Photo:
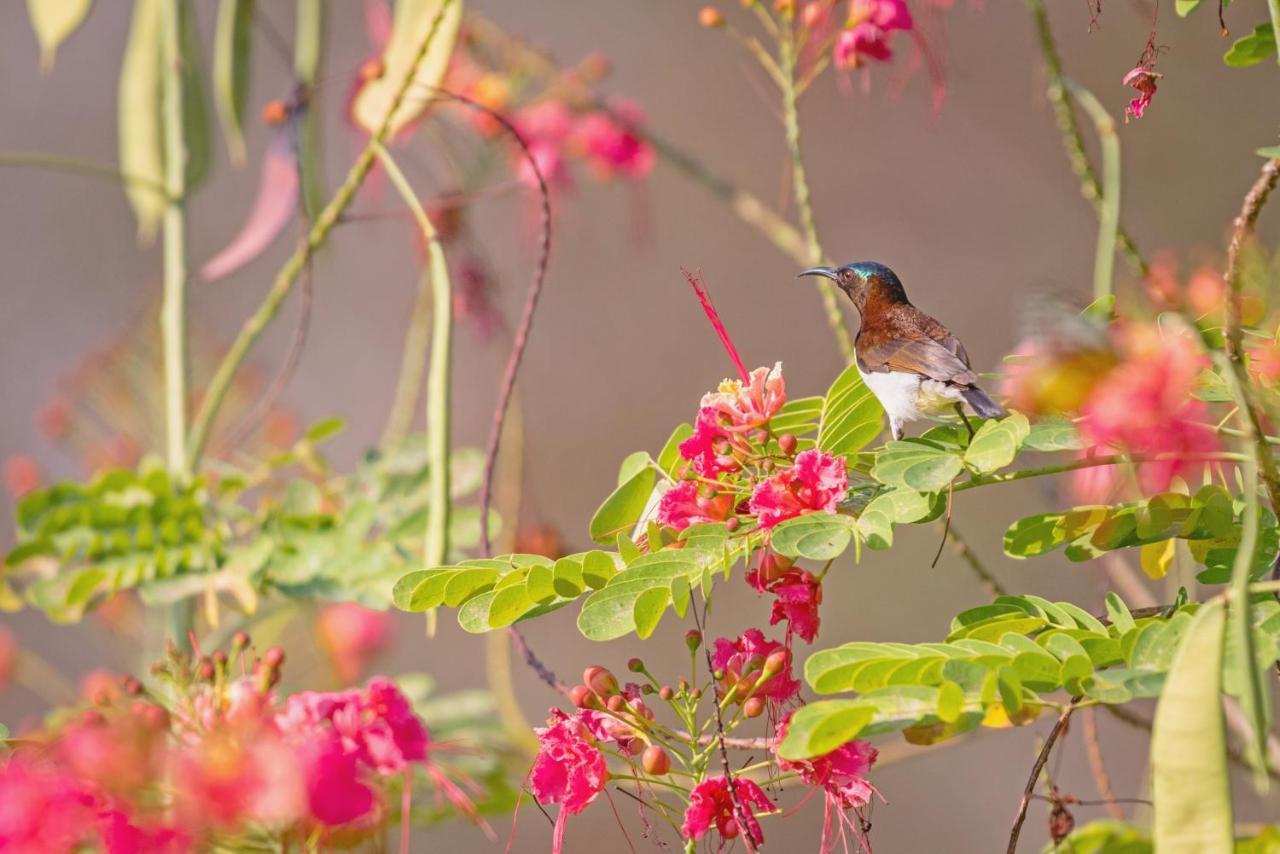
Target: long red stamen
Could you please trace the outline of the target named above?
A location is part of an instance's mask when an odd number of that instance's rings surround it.
[[[716,310],[706,290],[700,274],[696,277],[685,268],[681,267],[681,271],[693,289],[703,309],[739,374],[741,380],[746,384],[749,380],[749,375],[739,354]]]

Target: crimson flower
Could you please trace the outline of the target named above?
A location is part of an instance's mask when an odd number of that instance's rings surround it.
[[[720,413],[712,407],[702,406],[695,421],[694,432],[690,437],[679,444],[678,449],[682,458],[691,462],[695,473],[706,478],[714,478],[721,473],[737,471],[742,465],[730,454],[733,435],[722,425]]]
[[[856,836],[862,833],[861,828],[842,815],[845,811],[865,806],[876,790],[865,777],[877,759],[878,751],[867,742],[854,739],[825,754],[805,760],[790,760],[776,756],[779,769],[785,772],[794,772],[807,784],[823,791],[826,806],[820,851],[824,853],[834,850],[837,821],[850,826]],[[790,712],[778,723],[776,745],[784,739],[791,719]]]
[[[616,175],[633,180],[643,180],[652,170],[657,159],[653,146],[637,134],[637,130],[645,121],[644,113],[638,106],[627,102],[618,102],[611,105],[612,115],[602,111],[590,113],[579,119],[573,133],[576,142],[591,163],[597,175],[606,180]]]
[[[692,790],[681,828],[682,835],[687,839],[700,840],[714,825],[723,839],[735,839],[741,831],[735,812],[734,793],[742,807],[750,836],[756,846],[764,843],[763,833],[755,816],[756,812],[772,812],[775,807],[757,783],[739,776],[733,779],[733,793],[726,778],[722,775],[702,781]]]
[[[848,482],[844,459],[816,449],[811,449],[797,454],[794,465],[775,474],[757,484],[750,499],[749,510],[758,517],[761,528],[770,528],[779,523],[808,511],[834,512],[847,491]]]
[[[585,725],[579,720],[553,708],[547,727],[537,730],[540,748],[530,774],[530,789],[541,804],[559,803],[561,807],[553,830],[553,851],[557,854],[562,851],[567,818],[582,811],[599,795],[607,781],[607,767],[603,754],[587,740]]]
[[[730,515],[733,509],[733,496],[728,494],[718,494],[708,497],[702,495],[698,484],[692,481],[682,481],[674,486],[665,493],[659,503],[656,518],[659,523],[680,530],[694,524],[722,521]]]
[[[771,612],[770,625],[775,625],[786,619],[788,638],[794,634],[811,643],[817,635],[820,623],[819,610],[822,600],[822,585],[814,575],[800,568],[793,568],[786,571],[781,578],[768,589],[776,595]]]
[[[750,694],[783,704],[799,695],[800,683],[791,676],[791,653],[780,643],[766,639],[760,629],[750,628],[737,639],[718,638],[714,643],[711,666],[724,674],[720,684],[725,692],[734,692],[735,699],[740,703]],[[766,679],[762,679],[768,661],[773,663],[775,671]],[[776,666],[780,658],[782,666]]]
[[[839,68],[857,68],[865,64],[866,58],[884,62],[892,58],[890,40],[893,32],[912,30],[914,23],[905,0],[851,0],[848,23],[846,27],[837,38],[834,49],[834,61]]]

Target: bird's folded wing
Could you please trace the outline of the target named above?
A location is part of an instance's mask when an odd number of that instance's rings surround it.
[[[976,384],[976,376],[965,362],[955,353],[938,342],[930,339],[899,339],[881,343],[865,349],[859,356],[865,371],[889,371],[912,372],[935,380],[963,385]]]

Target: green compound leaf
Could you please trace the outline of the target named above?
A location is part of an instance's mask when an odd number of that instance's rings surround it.
[[[589,533],[593,541],[602,545],[613,545],[618,535],[629,533],[639,522],[647,507],[657,481],[658,473],[649,465],[636,471],[616,488],[598,509],[589,524]]]
[[[788,557],[825,561],[836,558],[846,550],[850,543],[856,523],[853,519],[843,515],[814,512],[781,522],[773,528],[771,537],[772,547],[779,553]]]
[[[800,760],[826,754],[857,737],[871,720],[876,711],[870,706],[856,701],[838,700],[828,700],[808,704],[795,712],[787,728],[786,736],[778,746],[777,754],[784,759]]]
[[[1020,447],[1030,432],[1030,426],[1025,416],[1016,412],[1003,419],[985,421],[977,431],[964,455],[964,464],[977,473],[984,474],[995,471],[1012,463]]]
[[[837,456],[848,456],[861,450],[877,436],[883,427],[883,409],[873,393],[867,388],[854,364],[845,369],[836,379],[824,398],[818,436],[818,448]]]
[[[942,491],[963,470],[964,464],[960,455],[939,443],[919,438],[891,441],[877,454],[872,473],[873,477],[888,486],[929,493]]]

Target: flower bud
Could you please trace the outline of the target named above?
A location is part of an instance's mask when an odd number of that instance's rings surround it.
[[[790,16],[794,15],[796,10],[796,0],[775,0],[774,5],[774,10],[780,14]]]
[[[760,583],[766,586],[771,585],[778,581],[787,569],[775,553],[767,552],[762,558],[758,570],[758,575]]]
[[[282,648],[278,646],[273,646],[266,651],[263,657],[264,664],[273,669],[281,667],[285,659],[285,654]]]
[[[700,688],[694,688],[689,692],[691,697],[695,700],[701,699],[703,693]]]
[[[250,644],[251,640],[249,634],[242,630],[236,632],[232,638],[232,650],[237,652],[247,648]]]
[[[289,109],[287,105],[282,100],[276,99],[266,103],[262,109],[261,116],[264,123],[270,126],[274,127],[282,125],[288,117]]]
[[[688,691],[690,686],[687,680],[682,677],[677,683],[679,692],[684,693]]]
[[[572,704],[578,708],[589,708],[595,698],[594,694],[586,685],[577,685],[572,688],[569,693],[569,698]]]
[[[719,10],[712,6],[704,6],[699,13],[699,23],[703,26],[709,28],[717,28],[723,26],[725,22],[723,16]]]
[[[789,654],[786,649],[777,649],[766,658],[759,682],[761,684],[786,669],[789,663]]]
[[[659,690],[658,694],[661,699],[665,701],[669,701],[673,699],[675,693],[671,686],[667,685],[663,685]]]
[[[653,685],[647,683],[640,686],[640,690],[643,695],[651,695],[655,693],[655,689]]]
[[[740,527],[741,521],[738,517],[734,516],[725,521],[725,527],[728,532],[733,533]]]
[[[696,629],[691,629],[685,633],[685,643],[691,653],[695,651],[701,646],[703,639],[701,632]]]
[[[644,672],[645,668],[644,662],[639,657],[633,657],[628,662],[628,671],[636,673],[640,673]]]
[[[791,433],[784,433],[778,439],[778,443],[780,448],[785,455],[789,456],[793,455],[796,450],[798,443],[797,437]]]
[[[642,766],[648,774],[656,776],[666,775],[670,771],[671,763],[670,756],[664,748],[659,745],[654,744],[645,749],[642,756]]]
[[[143,687],[140,681],[131,675],[126,675],[122,681],[125,693],[131,696],[137,696],[142,693]]]
[[[606,707],[612,712],[617,713],[623,711],[626,706],[625,699],[620,695],[614,695],[607,700]]]
[[[198,678],[205,681],[212,681],[216,671],[213,663],[209,658],[205,658],[200,661],[198,668]]]
[[[630,756],[635,756],[641,754],[645,748],[644,742],[637,738],[632,738],[627,741],[626,750]]]
[[[739,829],[736,819],[731,819],[726,824],[721,833],[722,837],[725,839],[735,839],[739,834]]]
[[[385,66],[383,62],[380,58],[371,58],[362,64],[359,70],[359,76],[362,81],[367,82],[381,78],[385,71]]]
[[[765,708],[765,698],[754,695],[743,704],[743,712],[746,718],[755,718],[760,716],[763,712]]]
[[[619,684],[613,673],[603,666],[595,665],[585,669],[583,675],[583,682],[603,700],[619,693]]]
[[[769,433],[762,429],[760,429],[753,432],[752,436],[754,441],[758,444],[763,445],[769,440]]]
[[[212,654],[211,658],[215,666],[219,668],[224,667],[228,661],[228,656],[226,652],[222,650],[217,650]]]

